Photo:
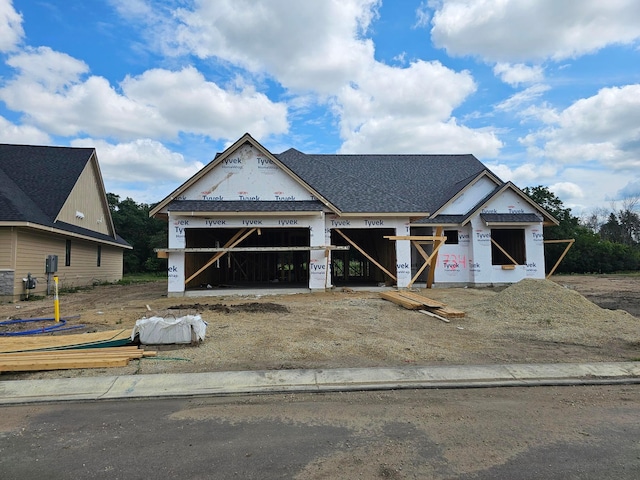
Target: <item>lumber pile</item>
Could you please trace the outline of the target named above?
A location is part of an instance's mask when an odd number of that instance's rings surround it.
[[[10,337],[0,338],[0,353],[5,353],[27,351],[60,349],[105,347],[122,346],[131,343],[131,329],[119,329],[99,332],[52,336],[46,335],[41,335]]]
[[[0,353],[0,372],[16,372],[73,369],[116,367],[126,366],[132,360],[156,355],[156,351],[146,351],[136,346],[124,346],[120,347],[86,348],[73,349]]]
[[[16,372],[73,369],[117,367],[128,365],[130,360],[157,355],[155,351],[148,351],[131,344],[130,331],[125,329],[100,332],[66,335],[44,336],[39,335],[7,338],[0,338],[0,372]]]
[[[465,312],[453,308],[443,303],[423,296],[415,292],[403,291],[389,291],[379,294],[382,298],[402,306],[407,309],[420,311],[423,313],[446,319],[455,318],[464,318]]]

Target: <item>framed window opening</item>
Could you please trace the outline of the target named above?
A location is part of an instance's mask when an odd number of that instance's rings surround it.
[[[100,267],[101,265],[101,245],[98,245],[97,248],[97,267]]]
[[[444,236],[446,237],[445,244],[457,245],[459,242],[458,230],[444,230]]]
[[[524,229],[491,229],[492,248],[491,252],[492,256],[492,265],[514,265],[514,260],[516,265],[522,265],[526,263],[526,254]]]

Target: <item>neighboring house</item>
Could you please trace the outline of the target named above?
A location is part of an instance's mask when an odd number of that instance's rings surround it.
[[[318,289],[346,285],[395,285],[403,289],[417,282],[433,285],[481,285],[513,283],[527,277],[544,279],[543,225],[557,225],[557,221],[510,182],[503,182],[472,155],[330,155],[308,154],[292,149],[273,155],[247,133],[157,205],[149,214],[168,219],[169,247],[158,252],[168,260],[168,294],[181,295],[190,290],[206,288],[290,285]]]
[[[95,283],[116,281],[122,278],[124,249],[131,248],[115,231],[109,209],[95,149],[0,144],[0,299],[16,299],[27,294],[42,294],[53,291],[53,276],[58,275],[60,288],[90,285]],[[25,278],[35,278],[35,286],[27,292]]]

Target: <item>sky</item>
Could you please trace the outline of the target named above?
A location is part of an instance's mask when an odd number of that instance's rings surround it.
[[[511,181],[521,188],[541,185],[549,188],[578,217],[640,195],[640,3],[636,0],[63,0],[0,0],[0,143],[95,147],[107,191],[148,205],[161,200],[247,132],[275,155],[292,147],[306,153],[472,153],[504,181]]]

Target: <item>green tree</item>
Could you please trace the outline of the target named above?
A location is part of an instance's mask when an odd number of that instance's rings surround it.
[[[551,227],[544,227],[544,239],[575,239],[575,243],[558,267],[556,273],[609,273],[625,270],[640,270],[640,251],[619,241],[622,235],[615,230],[615,238],[604,238],[586,226],[581,224],[579,219],[571,214],[571,210],[565,207],[562,201],[545,186],[523,188],[523,192],[548,212],[558,219],[560,225]],[[548,244],[545,249],[545,259],[547,272],[551,269],[564,250],[565,246],[561,244]],[[609,228],[613,235],[614,229],[619,227],[617,216],[612,214],[615,222],[611,219],[600,228],[605,230]]]
[[[132,246],[134,250],[126,250],[124,254],[124,273],[158,272],[166,269],[166,260],[157,258],[154,249],[167,247],[167,226],[165,222],[149,217],[149,212],[153,206],[145,204],[139,204],[129,197],[121,201],[119,196],[112,193],[107,193],[107,199],[117,233]]]

